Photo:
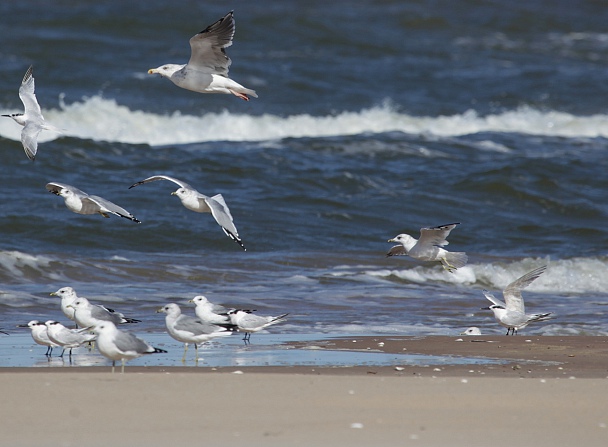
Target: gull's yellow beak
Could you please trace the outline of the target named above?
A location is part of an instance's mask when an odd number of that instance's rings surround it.
[[[157,313],[162,313],[164,308],[165,307],[163,307],[159,308],[156,312]]]
[[[395,239],[390,239],[386,242],[396,242]]]
[[[155,69],[149,69],[148,72],[148,74],[154,74],[156,73]]]
[[[51,291],[50,296],[57,296],[57,293],[56,292],[52,292]]]

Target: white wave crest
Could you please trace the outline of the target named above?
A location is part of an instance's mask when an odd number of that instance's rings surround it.
[[[381,105],[352,112],[343,112],[328,116],[294,115],[286,117],[268,114],[257,116],[231,113],[227,111],[219,113],[205,113],[199,116],[182,114],[178,111],[168,115],[163,115],[131,109],[111,99],[95,96],[70,104],[61,104],[60,108],[43,111],[46,119],[54,125],[65,130],[64,135],[84,139],[156,146],[214,141],[266,141],[286,138],[321,137],[398,131],[411,134],[428,134],[443,137],[449,137],[486,132],[518,133],[566,137],[608,137],[608,115],[577,116],[567,113],[555,111],[541,111],[528,107],[482,116],[473,110],[450,116],[414,116],[398,111],[388,101]],[[0,120],[0,136],[19,141],[21,127],[8,119]],[[40,140],[47,141],[61,136],[51,132],[42,132]],[[2,110],[2,114],[15,111]]]
[[[449,273],[442,269],[435,266],[417,266],[411,269],[366,271],[365,274],[377,278],[386,278],[395,277],[406,281],[419,284],[437,282],[444,282],[461,285],[472,285],[476,284],[499,294],[508,284],[532,270],[543,265],[548,265],[547,270],[526,289],[538,293],[575,294],[604,294],[608,287],[608,277],[605,273],[608,267],[608,258],[575,258],[563,260],[554,260],[534,258],[527,258],[519,261],[481,264],[469,264],[453,273]]]

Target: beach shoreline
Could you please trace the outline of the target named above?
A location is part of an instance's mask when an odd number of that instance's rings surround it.
[[[252,446],[378,446],[409,445],[432,446],[509,446],[514,444],[546,446],[581,444],[587,446],[603,446],[608,438],[608,405],[604,397],[608,390],[607,337],[516,337],[494,336],[472,337],[400,337],[372,336],[338,338],[306,343],[296,349],[349,349],[391,352],[403,351],[446,356],[446,365],[344,366],[195,367],[127,366],[125,374],[111,373],[108,366],[56,368],[0,368],[0,388],[3,398],[0,421],[4,445],[19,446],[50,445],[101,445],[159,446],[174,442],[207,445],[218,442]],[[506,363],[461,364],[459,356],[501,359]]]

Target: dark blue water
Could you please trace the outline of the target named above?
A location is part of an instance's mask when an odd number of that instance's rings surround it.
[[[113,0],[102,2],[0,2],[0,112],[13,113],[23,109],[17,91],[27,67],[33,63],[37,96],[47,121],[65,130],[63,135],[43,131],[36,162],[28,161],[19,142],[20,127],[9,118],[0,119],[0,150],[3,186],[0,192],[0,325],[6,329],[32,319],[63,318],[56,299],[48,294],[68,284],[93,301],[105,303],[141,320],[141,331],[163,331],[163,319],[153,311],[167,301],[183,304],[199,293],[225,305],[254,306],[265,314],[291,313],[288,322],[270,329],[273,333],[454,334],[473,324],[487,333],[502,333],[490,314],[478,309],[487,304],[480,289],[496,291],[538,265],[548,264],[548,270],[523,293],[529,311],[557,313],[555,320],[526,328],[523,333],[608,335],[607,227],[608,65],[608,11],[602,2],[532,1],[511,4],[495,1],[340,1],[174,2]],[[204,95],[184,90],[146,71],[167,62],[184,63],[189,59],[188,39],[234,7],[237,36],[227,52],[232,59],[231,78],[257,91],[259,98],[246,102],[229,95]],[[386,258],[387,240],[404,231],[416,236],[420,227],[462,222],[451,234],[449,249],[469,253],[469,265],[451,275],[435,264],[422,264],[407,258]],[[129,185],[155,173],[179,177],[207,195],[223,193],[248,252],[244,252],[223,234],[210,215],[190,212],[170,193],[177,188],[165,181],[128,189]],[[67,211],[62,200],[44,190],[48,181],[68,183],[118,203],[142,220],[140,226],[119,217],[82,216]]]

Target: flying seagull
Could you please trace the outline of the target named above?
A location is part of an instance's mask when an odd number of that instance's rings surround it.
[[[466,265],[468,258],[464,252],[449,252],[441,247],[449,244],[446,239],[450,232],[460,223],[454,223],[430,228],[420,228],[420,237],[418,240],[407,234],[400,234],[394,238],[388,240],[388,242],[396,242],[400,244],[392,247],[387,254],[387,256],[407,255],[415,259],[422,261],[439,261],[447,271],[451,272]]]
[[[175,85],[188,90],[203,93],[213,93],[232,94],[244,100],[249,101],[248,95],[257,98],[256,91],[244,87],[228,77],[229,68],[232,60],[225,54],[225,48],[231,46],[235,30],[235,23],[232,10],[229,13],[190,39],[191,55],[189,62],[185,65],[173,64],[167,64],[148,70],[148,74],[158,74],[171,80]]]
[[[61,133],[61,130],[51,125],[46,123],[35,95],[35,87],[33,75],[33,66],[30,66],[24,76],[19,91],[19,96],[24,105],[25,111],[22,113],[3,115],[2,116],[9,117],[19,124],[24,127],[21,134],[21,140],[26,154],[29,159],[34,161],[37,153],[37,148],[38,144],[37,140],[38,136],[43,129]]]
[[[173,192],[172,195],[176,195],[187,209],[201,213],[211,213],[226,235],[233,240],[246,251],[246,250],[239,236],[229,209],[222,195],[219,194],[209,197],[199,192],[190,185],[175,178],[164,175],[156,175],[135,183],[128,188],[130,189],[139,185],[160,180],[167,180],[177,184],[180,188]]]
[[[526,274],[509,284],[503,291],[504,303],[496,298],[488,290],[482,290],[487,299],[493,303],[490,306],[482,309],[488,309],[493,311],[496,321],[502,326],[507,328],[507,335],[511,334],[515,335],[519,329],[525,328],[530,322],[544,321],[551,318],[552,313],[526,314],[522,294],[522,290],[527,287],[546,270],[546,266],[542,266]]]
[[[55,195],[63,197],[67,208],[75,213],[89,215],[98,213],[107,218],[112,214],[129,219],[137,223],[141,223],[133,215],[123,208],[105,199],[98,196],[90,195],[73,186],[61,183],[51,182],[46,185],[46,189]]]

